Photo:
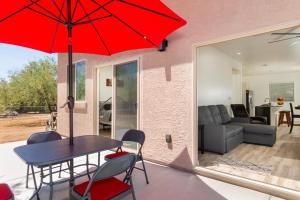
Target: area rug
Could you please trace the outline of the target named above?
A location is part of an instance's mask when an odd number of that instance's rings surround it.
[[[223,158],[219,158],[211,163],[214,165],[226,165],[230,166],[234,168],[245,168],[243,169],[251,170],[255,172],[267,174],[271,174],[273,168],[272,165],[268,165],[252,163],[253,162],[239,160],[230,158],[226,158],[222,157]]]

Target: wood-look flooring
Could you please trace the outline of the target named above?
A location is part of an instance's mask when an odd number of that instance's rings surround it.
[[[289,135],[289,129],[286,125],[282,125],[278,127],[277,136],[276,144],[272,147],[268,147],[259,145],[247,144],[243,143],[225,155],[220,155],[212,153],[206,152],[202,155],[199,151],[199,166],[226,173],[263,182],[280,186],[295,190],[300,191],[300,127],[294,127],[293,133]],[[252,163],[263,166],[270,166],[269,171],[258,171],[243,167],[230,165],[217,161],[221,159],[228,159]]]

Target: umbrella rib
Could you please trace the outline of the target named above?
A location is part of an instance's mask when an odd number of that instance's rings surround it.
[[[60,24],[61,23],[57,22],[55,31],[54,36],[53,38],[50,52],[52,53],[54,48],[55,42],[57,36],[58,30]],[[58,17],[60,17],[64,14],[62,12],[65,2],[64,0],[60,9],[58,6],[58,10],[59,9],[61,15]]]
[[[73,24],[75,25],[80,25],[89,23],[103,19],[110,17],[112,17],[112,16],[110,13],[109,15],[97,18],[91,19],[84,21],[76,23]]]
[[[55,18],[46,14],[36,10],[32,8],[28,7],[27,9],[28,9],[41,15],[53,20],[59,23],[65,24],[66,23],[57,18]]]
[[[52,0],[52,1],[56,8],[59,12],[60,14],[59,18],[62,16],[63,17],[66,22],[67,20],[65,16],[64,16],[62,12],[62,8],[59,8],[59,7],[55,0]],[[66,1],[63,1],[62,5],[64,5],[64,2]]]
[[[34,0],[28,0],[38,7],[46,12],[46,13],[48,13],[43,16],[48,16],[52,15],[52,20],[53,18],[58,19],[56,20],[63,22],[61,23],[65,23],[62,21],[54,14],[47,9],[40,5],[36,2],[32,1]],[[37,11],[41,14],[43,12]]]
[[[96,34],[101,42],[105,48],[109,56],[110,54],[111,56],[111,53],[108,48],[108,47],[101,36],[94,24],[93,22],[90,22],[91,25],[96,33]],[[87,13],[85,9],[80,0],[78,0],[79,4],[82,8],[86,15],[86,13]],[[88,15],[87,18],[89,19]]]
[[[108,5],[114,1],[116,0],[111,0],[109,1],[103,5],[96,4],[99,6],[99,7],[89,13],[85,12],[85,16],[82,17],[75,21],[74,23],[77,23],[81,21],[86,18],[87,18],[91,15],[103,8]]]
[[[131,26],[120,18],[115,15],[105,8],[103,7],[104,10],[110,14],[119,21],[131,30],[141,37],[145,40],[152,45],[156,47],[158,47],[158,45],[157,45],[146,36]],[[94,2],[100,6],[102,5],[100,4],[94,0],[91,0]]]
[[[28,8],[34,4],[32,1],[31,3],[25,6],[20,9],[19,9],[7,16],[2,19],[0,19],[0,23],[3,23],[1,22],[5,21],[10,18],[19,13]],[[40,0],[35,1],[38,2],[42,0]]]
[[[72,13],[72,17],[71,18],[73,19],[78,5],[78,1],[80,0],[76,0],[76,2]]]
[[[176,18],[166,14],[150,9],[136,4],[122,0],[116,0],[124,4],[128,4],[127,5],[141,9],[155,14],[158,15],[171,19],[176,21],[180,21],[180,19]]]

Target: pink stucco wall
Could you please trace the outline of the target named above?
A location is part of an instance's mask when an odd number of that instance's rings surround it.
[[[100,64],[133,56],[141,56],[141,73],[140,77],[141,95],[141,114],[140,118],[141,128],[146,132],[146,142],[144,148],[144,157],[190,169],[192,165],[193,114],[193,94],[195,90],[193,86],[193,45],[231,35],[246,33],[273,26],[300,21],[300,0],[192,0],[163,0],[167,5],[188,21],[187,25],[169,37],[169,46],[166,52],[161,53],[153,49],[135,51],[124,53],[110,57],[106,57],[94,55],[76,55],[74,60],[87,59],[88,73],[86,82],[87,92],[87,105],[76,105],[78,110],[75,114],[75,134],[92,134],[96,126],[94,118],[96,109],[94,102],[96,97],[94,92],[95,84],[94,78],[96,73],[95,66]],[[66,56],[62,54],[59,57],[58,82],[58,105],[62,105],[66,97]],[[65,109],[59,109],[59,117],[58,128],[61,133],[68,134],[68,118]],[[165,134],[172,134],[173,143],[171,147],[165,143]]]

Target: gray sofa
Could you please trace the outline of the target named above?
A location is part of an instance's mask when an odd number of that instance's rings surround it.
[[[198,115],[199,113],[198,122],[199,126],[198,131],[203,131],[204,142],[202,143],[205,151],[208,151],[223,154],[228,152],[236,147],[243,142],[248,143],[270,146],[273,146],[276,140],[276,127],[267,125],[257,124],[250,124],[250,120],[246,118],[231,118],[225,106],[223,105],[212,105],[208,106],[202,106],[198,107]],[[199,135],[199,148],[201,145],[201,138]]]

